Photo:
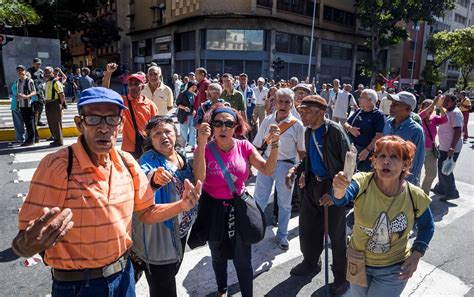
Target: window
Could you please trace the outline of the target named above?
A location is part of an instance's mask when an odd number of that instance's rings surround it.
[[[186,75],[190,72],[188,71],[194,71],[195,67],[195,61],[193,60],[176,60],[175,65],[175,72],[178,73],[185,75]]]
[[[227,30],[207,30],[206,35],[206,49],[213,50],[224,50],[247,51],[260,51],[264,50],[264,30],[247,30],[229,29]]]
[[[262,69],[261,71],[262,66],[262,62],[260,61],[245,61],[245,73],[249,76],[249,80],[255,79],[255,80],[260,76],[262,75]]]
[[[299,14],[311,17],[313,16],[314,2],[316,1],[310,0],[277,0],[277,9],[283,11]],[[319,13],[319,4],[316,4],[316,18],[318,17]]]
[[[349,45],[349,47],[345,47],[334,45],[323,44],[322,47],[322,51],[321,56],[325,58],[339,59],[344,60],[352,60],[352,50]]]
[[[273,0],[257,0],[257,5],[266,7],[271,8],[272,8],[273,4]]]
[[[195,31],[188,31],[190,32],[179,33],[175,35],[175,48],[176,52],[190,51],[194,51],[195,49]]]
[[[467,19],[467,18],[456,13],[455,16],[455,22],[465,25],[466,25]]]
[[[462,6],[466,8],[468,8],[469,4],[469,0],[457,0],[457,3]]]
[[[410,70],[414,69],[415,66],[416,68],[416,62],[412,61],[408,61],[408,70]]]
[[[302,55],[308,55],[310,50],[310,44],[311,40],[309,36],[305,36],[285,33],[281,32],[276,32],[276,52],[287,53]],[[313,54],[315,51],[315,46],[316,42],[314,40],[313,45]]]
[[[221,74],[223,74],[223,61],[221,60],[207,60],[206,63],[206,70],[211,74],[214,76],[218,73]]]
[[[416,41],[410,41],[410,48],[411,50],[415,50],[416,43],[414,42]]]
[[[354,25],[355,27],[355,15],[352,13],[325,5],[324,8],[323,15],[323,19],[326,21],[330,21],[338,23],[344,25],[353,27]]]

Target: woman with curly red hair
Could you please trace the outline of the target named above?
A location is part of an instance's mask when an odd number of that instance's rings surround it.
[[[348,257],[347,272],[347,277],[351,284],[352,296],[399,296],[405,287],[408,279],[413,275],[421,258],[426,250],[434,232],[434,222],[429,206],[431,199],[424,193],[422,189],[405,181],[412,164],[416,148],[414,144],[397,136],[384,136],[376,142],[372,163],[375,172],[362,172],[354,175],[352,181],[348,181],[343,172],[339,172],[333,179],[334,192],[332,199],[335,204],[339,206],[354,201],[354,212],[355,222],[347,253]],[[410,232],[415,222],[418,230],[417,236],[411,248],[408,240]]]

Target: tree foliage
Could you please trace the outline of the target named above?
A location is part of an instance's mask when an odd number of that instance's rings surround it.
[[[403,24],[423,21],[429,23],[433,22],[435,17],[443,16],[446,11],[454,8],[454,0],[360,0],[356,0],[357,17],[362,27],[368,31],[369,35],[366,41],[366,46],[371,49],[372,57],[372,62],[370,65],[370,72],[373,79],[378,72],[383,71],[383,61],[381,61],[381,51],[391,46],[395,45],[404,40],[408,39],[409,35]]]
[[[29,27],[29,31],[31,35],[54,38],[58,38],[65,41],[71,33],[80,32],[83,34],[82,40],[85,41],[86,45],[92,47],[100,47],[120,39],[119,31],[122,30],[116,26],[116,23],[109,19],[109,15],[97,15],[98,8],[107,4],[108,0],[56,0],[54,1],[42,1],[33,5],[43,17],[43,21],[39,25]]]
[[[456,30],[451,32],[445,31],[439,32],[434,34],[429,43],[430,50],[434,53],[434,60],[436,65],[440,65],[449,60],[453,64],[458,68],[461,74],[460,82],[460,86],[463,90],[468,86],[470,73],[474,70],[474,26]]]
[[[0,0],[0,22],[7,25],[19,27],[28,25],[29,24],[38,24],[40,21],[40,17],[34,8],[27,4],[16,0]]]

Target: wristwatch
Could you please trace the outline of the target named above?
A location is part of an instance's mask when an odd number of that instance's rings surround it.
[[[412,254],[415,250],[416,251],[418,252],[422,255],[420,256],[424,256],[425,252],[426,251],[421,248],[417,246],[412,246],[412,247],[410,250]]]

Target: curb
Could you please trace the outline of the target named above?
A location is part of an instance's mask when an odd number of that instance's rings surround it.
[[[13,129],[1,129],[0,132],[0,141],[15,141],[16,139],[15,130]],[[70,127],[63,127],[62,129],[63,137],[76,137],[80,135],[80,133],[77,128],[78,127],[72,126]],[[42,128],[38,128],[38,132],[40,139],[46,139],[50,137],[51,135],[50,131],[48,127],[40,127]]]

